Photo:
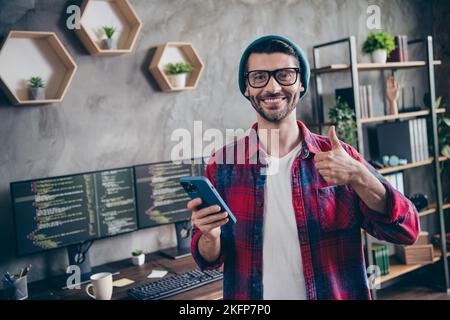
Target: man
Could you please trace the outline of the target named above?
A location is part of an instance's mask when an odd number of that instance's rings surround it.
[[[227,214],[217,212],[221,209],[215,205],[198,211],[201,199],[197,198],[188,203],[194,225],[191,249],[194,259],[202,269],[218,268],[224,263],[224,299],[370,299],[360,228],[364,229],[376,238],[399,244],[414,244],[419,232],[418,214],[412,203],[398,192],[351,147],[339,141],[332,126],[327,137],[311,133],[301,121],[297,121],[295,110],[297,103],[307,92],[309,77],[309,65],[301,49],[288,39],[278,36],[266,36],[256,40],[245,50],[240,62],[239,79],[240,89],[256,111],[257,122],[253,127],[258,139],[254,145],[249,136],[242,138],[246,147],[244,163],[223,164],[216,160],[234,149],[236,144],[226,146],[213,155],[205,172],[238,220],[236,224],[228,223]],[[277,146],[271,143],[270,135],[276,131],[280,140]],[[264,174],[263,168],[270,169],[274,162],[278,165],[273,174]],[[256,163],[251,161],[255,155],[260,159]],[[263,128],[269,135],[261,134]]]

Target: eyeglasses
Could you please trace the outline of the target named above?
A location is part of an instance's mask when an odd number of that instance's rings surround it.
[[[281,68],[283,69],[278,69],[270,71],[264,70],[254,70],[247,73],[246,76],[249,85],[254,88],[261,88],[266,86],[270,79],[272,75],[274,78],[280,85],[285,86],[291,86],[297,82],[298,74],[301,70],[298,68]]]

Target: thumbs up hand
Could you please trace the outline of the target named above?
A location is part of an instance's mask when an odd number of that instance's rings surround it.
[[[332,149],[330,151],[326,152],[317,153],[314,158],[315,160],[315,165],[320,174],[325,180],[327,183],[339,185],[344,184],[350,184],[356,180],[361,172],[362,164],[350,156],[344,149],[336,136],[335,128],[333,125],[329,130],[329,137]]]

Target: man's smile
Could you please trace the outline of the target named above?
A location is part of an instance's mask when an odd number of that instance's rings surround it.
[[[287,97],[285,96],[278,96],[274,97],[266,97],[258,99],[263,103],[264,106],[271,107],[275,107],[279,105],[287,99]]]

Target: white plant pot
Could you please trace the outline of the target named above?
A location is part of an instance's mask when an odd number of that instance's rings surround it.
[[[387,59],[387,51],[384,49],[376,49],[371,55],[372,64],[373,63],[386,63]]]
[[[109,50],[114,49],[113,39],[109,38],[107,38],[102,40],[103,49]]]
[[[132,256],[132,261],[133,265],[139,266],[144,264],[145,262],[145,254],[142,254],[138,256]]]
[[[29,87],[28,90],[28,96],[29,100],[45,100],[45,88],[41,87]]]
[[[168,75],[168,77],[169,81],[173,88],[183,88],[186,86],[187,74],[188,73],[181,73],[183,74],[172,75]]]

